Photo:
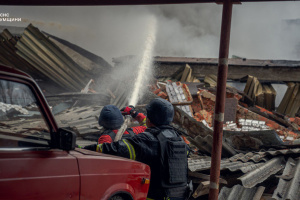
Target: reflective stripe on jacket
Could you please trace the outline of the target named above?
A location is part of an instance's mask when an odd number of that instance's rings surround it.
[[[126,130],[123,134],[122,139],[123,139],[134,136],[135,135],[141,133],[145,131],[147,127],[146,126],[146,116],[142,113],[138,113],[138,114],[135,118],[135,120],[137,120],[141,126],[139,126],[128,128]],[[118,131],[119,130],[105,130],[99,138],[98,140],[98,144],[106,143],[110,143],[114,141],[115,138]]]

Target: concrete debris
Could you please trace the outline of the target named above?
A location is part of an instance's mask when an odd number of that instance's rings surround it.
[[[299,117],[290,118],[271,111],[272,107],[268,107],[269,103],[275,99],[275,93],[268,93],[269,85],[261,84],[264,97],[263,105],[253,107],[256,103],[254,98],[253,104],[245,104],[243,95],[231,87],[227,87],[226,100],[228,109],[225,113],[226,118],[223,129],[224,130],[221,167],[221,177],[227,182],[227,186],[221,185],[220,199],[259,199],[271,196],[274,191],[270,187],[276,188],[276,185],[280,183],[273,179],[274,175],[278,175],[282,169],[286,166],[288,156],[299,155],[298,149],[292,149],[300,137],[296,129],[298,129]],[[200,173],[205,175],[209,175],[208,171],[211,166],[210,157],[212,149],[212,132],[214,115],[215,97],[215,89],[205,87],[205,84],[196,89],[198,90],[197,94],[192,95],[193,101],[191,105],[193,117],[190,116],[181,109],[176,108],[174,122],[184,129],[189,136],[187,138],[194,153],[202,156],[198,160],[194,155],[189,161],[189,170],[194,173],[190,178],[194,181],[194,188],[193,199],[208,199],[207,185],[209,185],[209,180],[204,179],[200,180],[195,178],[195,174]],[[290,149],[267,151],[261,151],[271,147],[282,148],[286,148],[291,145]],[[160,93],[166,92],[167,94],[172,93],[169,89],[160,88]],[[211,77],[205,81],[210,82],[209,86],[214,85]],[[173,83],[166,79],[166,85]],[[170,102],[175,101],[171,98],[167,98]],[[225,159],[231,156],[231,159]]]
[[[3,116],[4,116],[8,114],[8,113],[12,113],[15,112],[25,114],[29,114],[28,110],[27,110],[23,108],[21,107],[23,106],[17,105],[7,104],[0,102],[0,119],[2,115]]]
[[[227,84],[223,132],[220,189],[219,199],[259,199],[265,196],[272,196],[276,199],[299,199],[299,159],[300,151],[299,146],[300,132],[300,84],[295,82],[299,80],[299,62],[266,61],[239,59],[229,59],[229,66],[233,71],[229,74],[229,78],[240,79],[246,76],[247,82],[243,92]],[[68,93],[52,94],[46,95],[59,126],[73,130],[77,135],[77,144],[83,146],[96,143],[103,130],[98,123],[98,117],[103,106],[109,104],[117,105],[118,109],[128,105],[128,92],[131,88],[108,74],[103,74],[103,81],[115,83],[108,86],[101,85],[96,79],[103,71],[110,71],[111,66],[96,56],[73,45],[48,34],[40,32],[36,27],[30,25],[24,29],[24,33],[18,36],[14,36],[7,31],[3,31],[0,36],[3,41],[2,47],[7,50],[0,59],[2,63],[14,66],[23,66],[24,70],[35,77],[55,84]],[[150,83],[149,89],[136,105],[136,109],[140,112],[145,112],[145,106],[151,99],[159,97],[170,101],[174,106],[175,113],[172,125],[177,128],[188,141],[191,151],[191,155],[188,161],[189,176],[194,182],[193,199],[207,199],[209,187],[209,172],[211,165],[211,154],[213,147],[213,135],[214,113],[216,97],[216,68],[218,63],[216,59],[180,58],[171,58],[155,57],[156,70],[154,74],[157,79]],[[289,78],[294,83],[288,83],[288,88],[283,100],[275,112],[275,101],[276,93],[270,83],[264,81],[287,81]],[[13,112],[28,114],[28,110],[14,105],[0,103],[0,120],[2,113]],[[22,118],[18,121],[7,124],[0,123],[1,127],[8,131],[20,125],[27,130],[30,125],[22,124]],[[253,71],[253,66],[269,66],[263,69],[278,75],[270,77],[264,75],[270,73]],[[112,60],[120,67],[125,59]],[[32,119],[32,124],[41,122]],[[96,88],[103,88],[100,92]],[[290,77],[285,73],[289,71]],[[41,125],[39,128],[46,128]]]
[[[187,104],[191,104],[193,100],[192,99],[191,95],[186,85],[179,82],[177,82],[167,81],[166,87],[166,91],[168,95],[169,100],[173,105],[177,105],[177,107],[181,109],[185,112],[192,117],[193,117],[193,114],[191,106]],[[188,105],[183,105],[186,104]]]
[[[238,124],[236,123],[232,121],[227,121],[223,128],[224,130],[237,131],[256,131],[267,130],[271,130],[267,125],[266,127],[265,121],[252,120],[248,119],[239,119],[239,123]],[[238,125],[239,125],[240,128],[238,128]]]
[[[299,136],[296,130],[300,122],[300,117],[286,117],[262,107],[246,104],[242,94],[232,87],[227,87],[226,100],[225,120],[223,129],[224,134],[222,148],[220,197],[230,199],[232,188],[235,194],[238,190],[236,188],[241,190],[240,199],[246,198],[246,194],[258,198],[272,195],[276,186],[282,182],[274,181],[274,176],[279,174],[286,167],[288,158],[300,154],[299,149],[293,149]],[[209,181],[209,172],[211,165],[210,159],[213,141],[213,132],[215,97],[216,90],[209,85],[200,83],[194,88],[193,95],[189,92],[189,85],[178,81],[182,77],[183,72],[177,81],[167,80],[163,82],[154,81],[149,87],[150,94],[146,93],[146,98],[142,99],[136,107],[141,112],[145,112],[144,107],[151,99],[159,97],[169,100],[174,105],[175,111],[173,125],[181,130],[188,141],[191,151],[191,158],[189,158],[188,167],[190,171],[189,177],[193,180],[194,186],[193,199],[206,199],[208,195]],[[102,106],[95,106],[94,101],[92,105],[71,107],[67,108],[69,104],[60,106],[60,112],[56,116],[58,121],[62,126],[67,127],[73,130],[77,133],[78,143],[85,145],[95,143],[102,132],[102,128],[98,125],[97,120]],[[105,100],[100,102],[101,105],[112,104],[116,105],[120,108],[128,104],[128,95],[121,82],[117,87],[111,90],[106,90]],[[82,95],[97,95],[90,92]],[[189,77],[190,72],[187,66],[187,77]],[[270,147],[277,148],[277,150],[269,150]],[[279,191],[280,194],[284,192]],[[87,86],[84,91],[89,87]]]

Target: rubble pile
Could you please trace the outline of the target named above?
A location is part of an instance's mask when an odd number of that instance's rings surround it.
[[[250,99],[249,95],[228,86],[226,96],[226,104],[225,115],[222,157],[221,165],[220,194],[219,199],[237,199],[231,194],[240,195],[240,200],[245,194],[249,198],[266,199],[270,198],[279,199],[299,199],[300,184],[296,182],[300,180],[300,176],[297,170],[300,166],[299,125],[299,117],[289,117],[274,111],[275,100],[276,92],[269,93],[268,86],[264,87],[258,82],[256,87],[268,88],[257,96],[254,91]],[[193,94],[191,102],[182,97],[183,93],[179,91],[175,92],[167,87],[160,87],[160,93],[166,93],[161,97],[168,100],[176,106],[174,123],[186,131],[186,136],[189,141],[193,153],[189,159],[189,176],[193,181],[195,189],[191,199],[207,199],[209,190],[209,177],[211,160],[212,138],[214,117],[215,97],[215,89],[214,76],[211,76],[203,81],[206,83],[197,88],[197,92]],[[180,82],[165,81],[167,82],[158,82],[154,85],[151,85],[150,90],[155,94],[157,94],[154,89],[163,84],[176,86],[177,85],[188,85]],[[287,173],[293,174],[295,178],[285,182],[283,176]],[[177,106],[174,102],[175,98],[177,103],[185,104],[192,110],[187,112],[185,108]],[[288,184],[293,188],[289,191],[283,190]],[[252,101],[245,101],[245,96]],[[173,96],[177,95],[177,99]]]
[[[223,132],[220,189],[220,199],[235,199],[233,194],[243,197],[262,199],[299,199],[299,184],[300,150],[299,117],[290,117],[256,105],[256,100],[253,101],[243,92],[227,85]],[[210,174],[211,156],[213,145],[213,131],[216,85],[211,77],[204,82],[193,82],[193,83],[168,80],[164,81],[157,81],[150,85],[146,97],[138,102],[136,109],[143,112],[145,106],[151,99],[159,97],[169,100],[174,106],[175,110],[173,125],[179,130],[191,149],[191,155],[188,162],[189,166],[189,178],[193,180],[194,190],[191,199],[208,199]],[[56,117],[60,125],[71,129],[77,133],[78,145],[83,146],[97,142],[97,139],[101,133],[102,129],[97,123],[98,116],[102,107],[95,102],[84,106],[73,105],[58,113]],[[126,93],[121,84],[114,90],[107,90],[107,97],[111,98],[110,102],[121,108],[127,104]],[[285,176],[288,172],[292,178],[286,181]],[[82,94],[81,98],[88,97],[91,93]],[[290,190],[284,190],[290,185]],[[104,105],[109,101],[105,100]]]
[[[281,199],[300,200],[300,88],[298,67],[290,67],[289,65],[299,66],[299,62],[264,61],[240,59],[229,59],[229,66],[231,70],[227,77],[236,80],[244,80],[247,84],[242,92],[227,84],[224,118],[220,186],[219,199]],[[60,126],[74,131],[77,135],[77,144],[81,146],[96,143],[103,129],[98,124],[98,117],[104,105],[113,104],[120,108],[128,104],[128,93],[130,89],[122,82],[115,79],[109,74],[113,68],[100,57],[86,51],[75,45],[40,31],[31,24],[18,36],[14,36],[7,29],[0,34],[3,41],[2,47],[6,50],[0,60],[1,62],[21,69],[32,75],[36,79],[43,80],[39,83],[44,93]],[[174,105],[175,113],[172,125],[179,130],[191,150],[188,166],[189,170],[189,178],[193,180],[194,189],[191,199],[208,199],[210,181],[211,154],[213,146],[213,133],[214,113],[217,76],[209,73],[215,73],[218,63],[217,59],[179,58],[171,58],[155,57],[155,63],[157,80],[149,86],[149,90],[135,107],[139,111],[145,111],[144,107],[151,99],[159,97],[168,100]],[[283,99],[275,111],[275,102],[276,92],[270,83],[274,81],[288,81],[294,81],[286,83],[288,87]],[[17,112],[27,114],[24,109],[10,105],[4,105],[0,104],[0,120],[3,112]],[[124,65],[124,59],[114,59],[116,69]],[[91,80],[100,77],[105,82],[109,83],[107,87]],[[250,71],[256,76],[249,75],[244,78],[239,77]],[[62,92],[73,92],[56,95],[57,88]],[[260,67],[261,71],[255,70],[250,66]],[[37,123],[36,119],[32,119],[32,124]],[[264,75],[269,73],[273,74],[269,77]],[[8,127],[14,126],[5,124]]]

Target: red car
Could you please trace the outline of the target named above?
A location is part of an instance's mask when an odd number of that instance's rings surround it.
[[[9,67],[0,66],[0,199],[31,199],[45,200],[48,199],[80,199],[84,200],[88,199],[131,200],[142,200],[146,199],[149,186],[150,173],[150,169],[148,165],[134,161],[122,158],[75,148],[75,144],[76,138],[73,132],[58,127],[46,101],[38,86],[30,76],[22,72]]]

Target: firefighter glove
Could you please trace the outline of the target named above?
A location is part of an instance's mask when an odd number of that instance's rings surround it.
[[[121,110],[122,115],[131,115],[134,110],[134,107],[130,105],[130,106],[123,107]]]

